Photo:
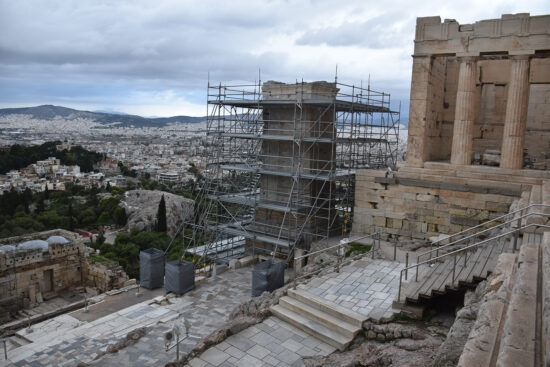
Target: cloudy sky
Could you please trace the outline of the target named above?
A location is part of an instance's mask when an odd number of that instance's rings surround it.
[[[208,74],[212,82],[255,81],[261,69],[261,79],[294,82],[298,80],[333,80],[337,63],[339,80],[356,83],[370,79],[373,88],[390,92],[394,101],[402,101],[405,110],[408,104],[415,20],[418,16],[438,15],[465,23],[483,19],[498,18],[504,13],[530,12],[533,16],[550,13],[549,0],[402,1],[342,0],[337,1],[323,0],[271,1],[249,0],[212,1],[126,0],[113,1],[99,0],[0,0],[0,107],[28,106],[43,104],[53,104],[88,110],[110,110],[147,116],[204,115]]]

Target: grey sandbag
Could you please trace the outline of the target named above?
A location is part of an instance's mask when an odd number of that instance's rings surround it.
[[[283,286],[284,284],[284,275],[285,263],[281,261],[277,261],[270,259],[254,266],[252,273],[252,296],[255,297],[259,296],[265,291],[271,292]]]
[[[164,252],[155,248],[151,248],[140,252],[140,286],[150,289],[153,289],[162,287],[164,282]]]
[[[165,288],[166,292],[171,292],[180,295],[195,288],[195,276],[194,263],[180,259],[172,261],[166,263],[165,270]]]

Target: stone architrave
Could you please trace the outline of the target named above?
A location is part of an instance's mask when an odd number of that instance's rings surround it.
[[[519,169],[523,168],[523,153],[525,141],[526,120],[527,114],[529,94],[529,75],[530,55],[519,55],[510,57],[512,61],[511,68],[510,81],[508,89],[508,94],[502,145],[502,149],[500,167],[504,168]]]
[[[470,165],[472,156],[473,128],[475,117],[476,79],[476,72],[477,56],[466,56],[459,57],[460,65],[458,80],[458,88],[456,98],[456,104],[451,155],[451,164],[458,165]]]

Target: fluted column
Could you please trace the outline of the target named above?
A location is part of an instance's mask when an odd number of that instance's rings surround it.
[[[521,169],[523,166],[523,154],[525,138],[526,120],[528,106],[529,92],[529,65],[530,63],[528,54],[519,56],[512,56],[510,80],[508,88],[508,92],[506,112],[502,144],[500,167],[504,168]]]
[[[460,63],[455,109],[455,115],[451,155],[451,164],[458,165],[471,165],[472,149],[473,129],[475,114],[476,82],[475,83],[477,57],[468,56],[468,57],[459,57]]]

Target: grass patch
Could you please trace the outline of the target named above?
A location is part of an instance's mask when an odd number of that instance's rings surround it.
[[[113,262],[113,261],[109,259],[99,255],[89,255],[88,258],[89,259],[95,262],[97,262],[105,264],[109,264]]]
[[[363,253],[367,253],[371,250],[372,246],[370,245],[364,245],[356,243],[352,243],[348,246],[350,246],[350,248],[345,254],[345,258],[350,257],[351,253],[356,252]]]
[[[394,321],[413,322],[422,322],[423,320],[424,319],[420,317],[410,316],[404,313],[399,313],[395,315],[394,316]]]

